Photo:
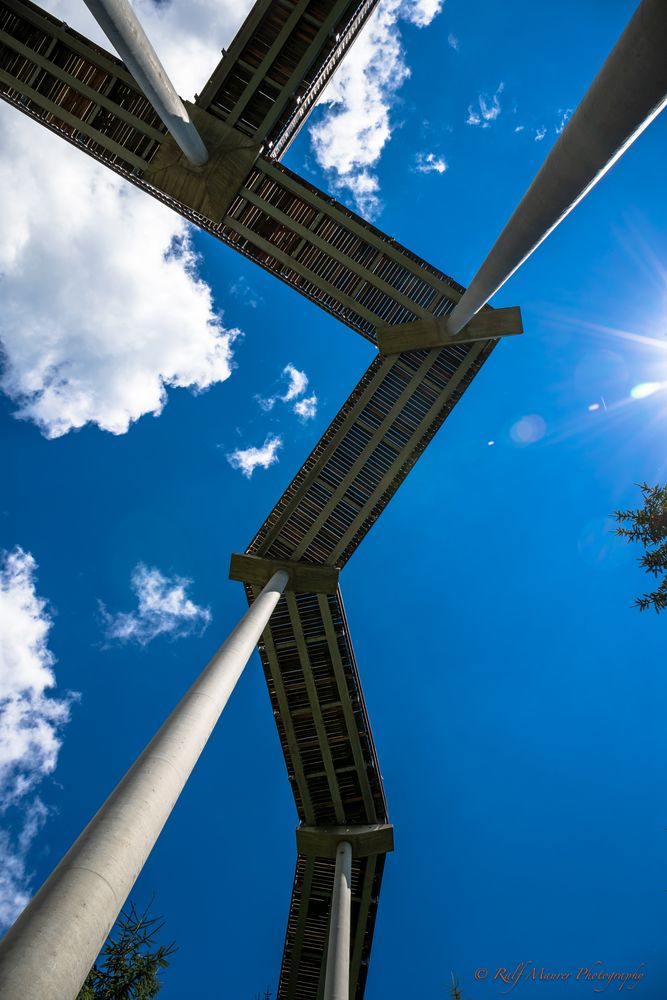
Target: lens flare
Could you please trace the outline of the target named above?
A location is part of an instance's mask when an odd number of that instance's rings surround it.
[[[546,434],[547,428],[546,424],[542,417],[536,414],[531,414],[520,418],[510,429],[510,436],[514,443],[521,445],[525,445],[534,443],[540,440]]]
[[[630,391],[631,398],[636,399],[642,399],[654,394],[667,386],[667,383],[661,382],[646,382],[635,385]]]

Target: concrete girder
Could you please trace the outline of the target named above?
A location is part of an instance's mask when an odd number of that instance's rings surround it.
[[[414,350],[428,350],[455,344],[472,342],[522,334],[523,330],[520,307],[507,307],[482,310],[474,316],[458,334],[454,335],[448,330],[448,316],[426,318],[399,325],[378,328],[377,333],[378,346],[380,353],[387,355]]]
[[[285,588],[286,592],[303,592],[321,594],[335,593],[338,588],[339,570],[336,566],[313,564],[293,561],[268,559],[257,556],[236,553],[231,556],[229,578],[253,585],[263,585],[278,569],[288,572],[289,580]]]

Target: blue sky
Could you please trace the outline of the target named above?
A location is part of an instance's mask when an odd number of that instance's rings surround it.
[[[659,1000],[667,988],[663,938],[665,895],[665,621],[629,607],[645,584],[633,550],[609,533],[611,510],[636,504],[636,482],[666,480],[665,388],[642,396],[636,386],[667,381],[664,163],[667,122],[658,120],[496,297],[494,305],[522,305],[525,335],[500,345],[342,575],[342,588],[397,842],[387,863],[366,997],[443,997],[453,969],[472,1000],[503,996],[495,971],[528,962],[562,973],[599,962],[605,971],[644,971],[636,996]],[[7,714],[2,759],[5,881],[0,880],[0,916],[40,884],[245,609],[242,587],[227,580],[229,553],[243,549],[374,356],[369,344],[224,246],[182,224],[69,147],[1,106],[4,295],[0,329],[6,357],[1,404],[4,479],[0,544],[15,560],[5,568],[3,682],[11,704],[31,704],[23,722]],[[286,164],[366,213],[384,230],[464,284],[469,281],[633,11],[632,2],[534,3],[392,3],[353,49],[329,96],[287,155]],[[179,948],[160,996],[250,997],[276,984],[293,875],[297,819],[259,662],[253,658],[132,895],[140,906],[152,896]],[[231,38],[239,10],[202,5],[188,23],[187,52],[174,71],[185,97],[199,87],[209,16]],[[144,0],[144,19],[167,65],[185,16],[181,4],[160,20]],[[279,437],[274,463],[247,476],[227,460],[234,451],[261,447]],[[588,996],[591,983],[517,985],[523,996]],[[287,401],[287,364],[309,378],[299,395]],[[55,356],[64,374],[56,392],[45,374]],[[70,24],[91,35],[90,22],[58,5]],[[316,396],[312,417],[294,413],[294,403]],[[165,262],[164,251],[176,237],[182,247]]]

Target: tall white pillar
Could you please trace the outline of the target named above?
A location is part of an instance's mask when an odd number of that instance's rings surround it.
[[[206,163],[208,156],[206,148],[188,112],[176,91],[140,23],[129,0],[83,0],[89,9],[186,157],[197,167]]]
[[[74,1000],[165,823],[288,582],[288,573],[280,570],[274,574],[246,614],[3,939],[0,943],[0,997],[4,1000]]]
[[[667,0],[643,0],[554,146],[536,177],[461,299],[447,318],[447,332],[456,335],[601,178],[667,104]]]
[[[349,1000],[351,929],[351,883],[352,845],[346,841],[342,841],[337,845],[333,894],[332,898],[323,1000]]]

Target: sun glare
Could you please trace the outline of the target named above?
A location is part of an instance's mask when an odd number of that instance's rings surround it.
[[[630,396],[634,399],[643,399],[663,389],[667,388],[667,382],[646,382],[635,385],[630,391]]]

